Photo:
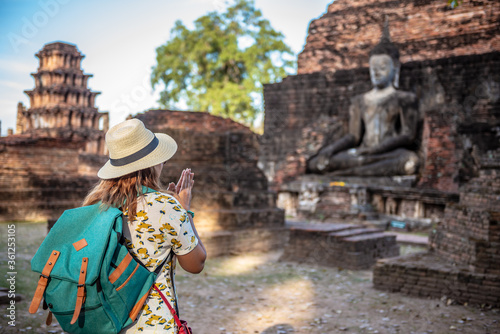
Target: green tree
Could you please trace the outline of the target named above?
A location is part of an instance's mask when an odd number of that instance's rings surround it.
[[[262,83],[271,83],[281,80],[289,71],[294,69],[295,62],[291,61],[293,54],[291,50],[283,41],[284,36],[273,29],[269,21],[262,17],[261,11],[255,8],[253,0],[236,0],[223,13],[211,12],[197,19],[194,23],[194,29],[190,30],[179,20],[171,31],[171,38],[167,43],[157,48],[157,65],[153,66],[151,80],[153,88],[164,85],[160,95],[159,103],[166,108],[171,108],[183,100],[191,110],[208,111],[215,115],[227,117],[250,126],[262,110],[262,103],[257,102],[261,99]]]
[[[455,8],[459,6],[462,2],[462,0],[448,0],[448,5],[449,5],[453,8]]]

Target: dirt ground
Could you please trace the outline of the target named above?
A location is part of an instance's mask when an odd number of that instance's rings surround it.
[[[281,250],[265,254],[243,254],[207,260],[205,271],[198,275],[192,275],[179,270],[176,277],[181,317],[188,320],[195,334],[218,334],[255,333],[267,334],[304,333],[427,333],[439,334],[460,332],[465,333],[500,333],[500,310],[458,305],[444,297],[440,300],[422,299],[375,290],[371,284],[372,271],[353,271],[280,261]],[[8,327],[5,305],[1,305],[3,314],[0,323],[0,333],[63,333],[56,323],[48,327],[44,324],[46,312],[41,310],[33,316],[27,312],[29,302],[36,285],[37,275],[29,271],[29,260],[45,236],[45,224],[16,223],[16,264],[18,272],[16,283],[16,292],[25,298],[16,304],[16,327]],[[0,224],[0,269],[4,277],[7,271],[6,254],[6,224]],[[403,247],[403,252],[412,252],[417,249]],[[4,278],[0,285],[6,287],[7,283]]]

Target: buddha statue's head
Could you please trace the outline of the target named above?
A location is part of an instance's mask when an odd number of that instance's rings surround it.
[[[397,89],[399,85],[399,74],[400,70],[399,53],[398,49],[392,42],[389,34],[388,21],[386,20],[380,42],[376,45],[370,53],[369,65],[370,67],[370,76],[373,85],[378,88],[385,88],[392,84]]]

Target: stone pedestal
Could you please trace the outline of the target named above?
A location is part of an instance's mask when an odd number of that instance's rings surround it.
[[[368,220],[395,221],[404,222],[407,229],[428,229],[432,223],[441,221],[444,217],[446,203],[458,202],[458,194],[428,189],[421,189],[410,186],[415,181],[412,177],[373,178],[337,177],[325,175],[304,175],[291,182],[283,184],[279,191],[280,207],[286,210],[286,214],[304,218],[320,220],[347,220],[353,222],[360,222]]]

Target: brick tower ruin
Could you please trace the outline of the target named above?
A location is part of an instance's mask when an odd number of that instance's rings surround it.
[[[22,104],[18,105],[16,133],[56,138],[77,138],[86,141],[84,152],[98,154],[104,154],[104,134],[109,126],[109,113],[99,113],[95,105],[95,97],[101,93],[92,91],[87,87],[88,79],[93,75],[83,73],[81,66],[81,61],[85,56],[78,51],[75,45],[58,42],[46,44],[40,52],[36,54],[40,61],[38,71],[31,74],[35,81],[35,89],[24,91],[30,97],[30,108],[26,109]]]
[[[84,57],[75,45],[58,42],[46,44],[36,56],[41,60],[37,72],[31,74],[35,81],[35,88],[24,92],[30,97],[30,107],[26,108],[22,103],[18,103],[16,133],[0,138],[0,221],[52,220],[58,217],[66,209],[80,206],[83,198],[90,188],[97,180],[97,171],[107,159],[105,150],[104,139],[109,123],[109,114],[99,112],[95,106],[95,97],[100,93],[91,91],[87,86],[87,81],[92,75],[84,74],[80,66],[81,61]]]

